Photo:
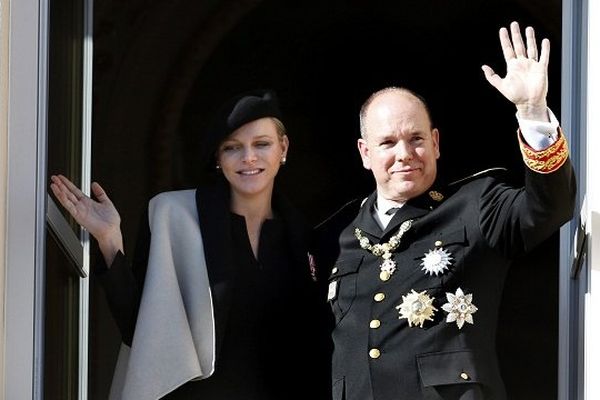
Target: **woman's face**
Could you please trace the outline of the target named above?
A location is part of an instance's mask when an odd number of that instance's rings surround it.
[[[288,136],[279,136],[275,123],[271,118],[261,118],[245,124],[230,134],[220,145],[217,152],[217,162],[231,187],[232,194],[242,197],[252,197],[272,193],[274,181],[280,167],[282,160],[286,155],[288,148]]]

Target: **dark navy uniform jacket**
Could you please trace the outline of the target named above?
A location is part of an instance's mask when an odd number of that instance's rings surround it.
[[[360,201],[349,204],[319,227],[320,243],[316,262],[322,270],[329,270],[329,299],[335,321],[332,335],[335,346],[332,369],[333,400],[505,399],[506,395],[497,361],[495,343],[498,313],[505,277],[512,258],[533,248],[571,218],[576,191],[572,165],[568,162],[551,174],[540,174],[527,169],[524,188],[512,188],[492,173],[483,173],[451,185],[440,191],[445,197],[441,200],[431,191],[409,201],[398,210],[384,231],[372,216],[377,193],[371,194],[361,207]],[[386,282],[380,279],[381,258],[362,248],[354,233],[357,227],[372,244],[388,242],[391,236],[397,233],[402,221],[413,219],[412,226],[403,236],[392,257],[398,268]],[[424,292],[433,299],[434,315],[421,326],[410,326],[397,308],[412,290],[418,293]],[[456,294],[458,288],[471,296],[477,311],[472,314],[473,324],[467,323],[459,329],[456,322],[446,322],[448,313],[441,308],[448,301],[446,293]],[[438,275],[426,273],[422,265],[425,254],[437,248],[451,255],[450,264]]]

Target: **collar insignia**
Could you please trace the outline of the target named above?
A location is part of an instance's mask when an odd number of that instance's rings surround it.
[[[437,202],[441,202],[444,198],[444,195],[437,191],[433,190],[428,193],[431,199]]]

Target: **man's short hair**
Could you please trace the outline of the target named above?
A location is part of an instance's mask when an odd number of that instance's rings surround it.
[[[371,103],[378,97],[383,94],[391,92],[395,92],[404,93],[408,94],[412,96],[421,103],[425,110],[427,115],[430,122],[431,128],[433,128],[433,122],[430,110],[424,98],[420,95],[410,89],[403,87],[390,86],[379,90],[371,94],[368,98],[363,104],[360,110],[359,116],[361,137],[366,138],[367,131],[366,122],[366,114]]]

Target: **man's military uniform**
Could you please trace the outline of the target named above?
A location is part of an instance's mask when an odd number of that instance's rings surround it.
[[[321,268],[330,266],[327,294],[335,320],[332,372],[334,400],[505,399],[506,395],[497,361],[495,343],[498,312],[506,273],[512,258],[529,250],[548,237],[572,216],[576,189],[573,171],[567,155],[565,139],[561,134],[553,147],[541,152],[535,152],[520,142],[527,168],[524,188],[513,188],[502,182],[497,173],[488,172],[475,175],[439,190],[431,190],[409,201],[398,210],[386,228],[382,230],[373,217],[376,193],[369,196],[363,204],[351,203],[319,227],[322,241],[317,261]]]

